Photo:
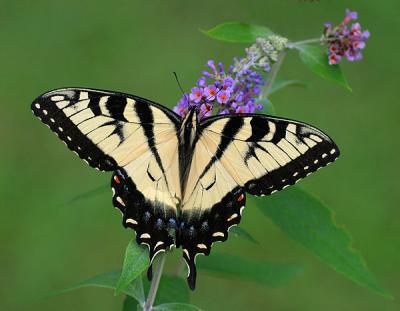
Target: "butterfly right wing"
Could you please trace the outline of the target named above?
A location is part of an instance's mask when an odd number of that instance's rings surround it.
[[[136,239],[139,244],[147,244],[150,249],[150,262],[158,252],[172,246],[174,242],[169,232],[169,228],[177,223],[177,201],[181,198],[178,162],[178,142],[177,131],[180,121],[178,116],[163,106],[132,95],[90,89],[66,88],[48,92],[36,99],[32,105],[32,111],[60,137],[68,146],[91,166],[101,170],[114,171],[112,179],[113,203],[123,214],[123,226],[133,228],[136,232]]]
[[[189,266],[188,284],[193,290],[196,280],[196,270],[195,259],[198,254],[209,255],[213,243],[217,241],[225,241],[228,237],[228,231],[230,227],[239,223],[241,219],[246,200],[246,192],[255,195],[269,195],[281,190],[320,168],[335,160],[339,155],[339,149],[329,137],[319,130],[305,123],[262,115],[250,114],[224,115],[207,118],[201,123],[198,139],[195,145],[188,180],[184,189],[182,215],[184,225],[181,236],[181,242],[183,250],[183,256]]]

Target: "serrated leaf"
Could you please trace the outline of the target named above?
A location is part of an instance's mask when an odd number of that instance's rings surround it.
[[[200,30],[205,34],[210,37],[214,39],[230,42],[237,43],[253,43],[259,37],[266,37],[274,33],[269,28],[262,26],[244,23],[239,22],[235,21],[236,22],[228,22],[220,24],[208,30]]]
[[[49,296],[60,295],[80,288],[89,287],[99,287],[104,288],[115,289],[118,280],[120,276],[120,271],[113,271],[98,275],[80,282],[70,287],[52,292]],[[123,289],[123,293],[124,293],[134,298],[139,302],[144,302],[145,298],[144,295],[142,282],[141,278],[137,278],[136,280]]]
[[[115,294],[118,294],[124,291],[130,284],[130,283],[141,275],[143,271],[145,271],[149,263],[148,254],[147,250],[143,247],[138,246],[136,242],[130,241],[126,249],[125,254],[122,271],[116,287]]]
[[[272,94],[284,88],[289,86],[306,87],[307,85],[306,83],[300,80],[275,80],[272,85],[269,91],[269,94]]]
[[[164,304],[153,307],[153,310],[166,311],[201,311],[203,310],[198,307],[193,305],[188,304],[176,303],[166,303],[168,304]]]
[[[203,270],[219,274],[223,276],[244,280],[253,281],[266,286],[273,287],[279,286],[285,283],[304,270],[304,265],[297,263],[273,263],[265,261],[254,261],[243,258],[225,254],[215,253],[207,258],[198,258],[198,262],[197,266],[199,270]]]
[[[231,235],[238,237],[256,244],[259,244],[259,242],[252,237],[244,228],[238,226],[234,226],[230,228],[229,233]]]
[[[391,297],[389,293],[378,284],[375,278],[369,270],[361,254],[352,247],[352,240],[347,232],[336,224],[333,212],[317,199],[306,192],[296,187],[291,188],[260,200],[251,199],[257,205],[258,205],[262,212],[272,219],[286,234],[309,250],[323,261],[336,270],[355,282],[368,288],[386,297]]]
[[[328,57],[327,53],[317,46],[311,45],[301,45],[297,47],[299,51],[299,55],[302,62],[312,71],[323,78],[335,82],[344,87],[350,91],[352,90],[338,64],[332,65],[328,64]]]

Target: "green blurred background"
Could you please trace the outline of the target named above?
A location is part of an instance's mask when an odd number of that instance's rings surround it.
[[[318,195],[335,211],[338,222],[345,225],[354,237],[355,245],[364,255],[370,268],[384,287],[396,297],[400,294],[399,268],[400,264],[398,162],[400,149],[398,136],[400,110],[395,95],[399,82],[398,39],[400,2],[395,0],[377,1],[302,1],[298,0],[172,1],[87,1],[67,0],[8,1],[0,0],[0,104],[1,171],[0,188],[1,211],[0,304],[5,310],[121,310],[123,296],[114,297],[112,291],[104,289],[82,289],[65,295],[23,304],[29,297],[38,296],[121,266],[124,249],[134,232],[122,229],[120,213],[111,206],[111,190],[71,204],[65,204],[78,195],[108,183],[111,174],[102,174],[90,168],[65,148],[63,143],[31,114],[30,102],[46,90],[66,86],[83,86],[122,91],[142,96],[172,107],[181,95],[172,73],[176,70],[186,91],[192,86],[209,58],[230,62],[233,57],[243,55],[243,46],[214,41],[199,33],[198,28],[207,29],[221,22],[235,20],[265,25],[295,41],[319,36],[325,21],[340,22],[347,7],[357,11],[363,27],[370,30],[371,36],[362,62],[342,65],[354,91],[350,93],[341,87],[316,77],[303,66],[294,52],[289,53],[279,77],[304,80],[310,83],[309,88],[290,88],[271,97],[278,115],[301,120],[316,125],[331,135],[342,149],[342,156],[338,162],[301,182],[302,187]],[[250,283],[223,279],[200,273],[197,290],[192,296],[192,302],[207,310],[400,310],[399,300],[387,300],[349,281],[322,263],[288,238],[258,210],[249,207],[241,225],[262,242],[260,247],[232,238],[226,243],[214,245],[215,250],[257,259],[286,262],[295,260],[308,263],[306,271],[281,288],[267,288]],[[166,268],[173,272],[176,259],[168,259]]]

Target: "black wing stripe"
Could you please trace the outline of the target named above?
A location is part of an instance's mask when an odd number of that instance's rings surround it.
[[[154,122],[153,113],[149,105],[145,104],[140,105],[136,105],[135,108],[137,114],[141,122],[144,132],[146,136],[148,145],[158,164],[163,174],[163,175],[168,187],[168,181],[165,174],[165,169],[155,144],[154,126]]]
[[[109,97],[106,103],[106,107],[112,117],[117,120],[127,122],[129,121],[125,119],[124,113],[125,105],[121,105],[121,101],[122,102],[128,103],[127,102],[126,98],[123,98],[115,96],[110,96],[112,97]]]
[[[230,118],[223,128],[220,142],[218,145],[217,151],[216,153],[211,159],[200,175],[199,179],[201,179],[207,172],[215,162],[221,158],[231,142],[232,142],[232,139],[239,131],[243,125],[243,119],[239,118]]]
[[[94,115],[100,115],[102,114],[101,111],[99,104],[100,100],[100,97],[98,96],[95,95],[97,94],[90,93],[89,96],[89,104],[88,106],[92,111]]]
[[[271,142],[275,144],[278,144],[280,140],[284,137],[285,137],[287,126],[289,124],[286,124],[282,122],[276,122],[275,125],[275,131],[272,139]]]
[[[252,132],[251,136],[246,140],[248,141],[258,141],[260,140],[268,134],[270,130],[268,124],[263,120],[259,118],[252,118],[250,122],[251,128],[251,132]]]

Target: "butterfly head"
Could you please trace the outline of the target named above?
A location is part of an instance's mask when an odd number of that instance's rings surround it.
[[[191,107],[189,111],[186,115],[182,121],[182,126],[181,130],[183,130],[189,132],[190,132],[197,129],[198,123],[198,111],[197,107]]]

